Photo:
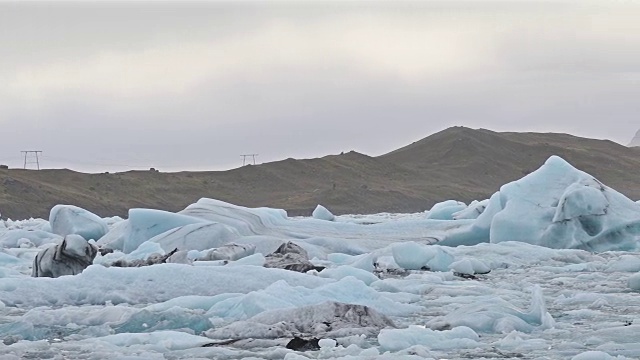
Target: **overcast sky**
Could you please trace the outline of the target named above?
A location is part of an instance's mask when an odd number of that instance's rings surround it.
[[[561,132],[628,143],[640,126],[640,1],[471,1],[375,2],[87,2],[0,2],[0,164],[22,167],[21,150],[42,150],[41,166],[93,172],[155,167],[162,171],[230,169],[242,165],[240,154],[258,153],[257,163],[293,158],[309,158],[355,150],[375,157],[454,125],[503,131]]]

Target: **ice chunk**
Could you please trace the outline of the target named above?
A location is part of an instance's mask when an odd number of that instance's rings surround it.
[[[322,220],[333,221],[335,220],[335,216],[326,208],[319,204],[317,206],[312,213],[312,217],[316,219]]]
[[[207,222],[205,223],[198,223],[190,224],[174,228],[153,237],[149,241],[158,243],[166,251],[170,251],[176,248],[182,250],[203,250],[215,248],[222,246],[237,239],[241,236],[236,230],[224,224]]]
[[[56,243],[62,240],[61,236],[40,230],[11,229],[0,234],[0,248],[34,247],[38,247],[47,244]]]
[[[588,174],[576,169],[559,157],[551,156],[541,168],[519,180],[502,186],[498,194],[499,202],[492,200],[484,213],[494,214],[491,220],[490,231],[490,241],[495,244],[504,241],[520,241],[555,248],[575,248],[593,251],[622,250],[631,250],[639,248],[637,238],[640,233],[640,209],[637,204],[616,191],[606,186]]]
[[[426,266],[427,263],[434,257],[434,253],[431,248],[428,248],[420,244],[413,242],[403,242],[405,243],[394,244],[392,247],[394,261],[401,267],[408,270],[419,270]]]
[[[265,266],[266,260],[265,256],[264,255],[260,253],[256,253],[256,254],[249,255],[236,260],[228,262],[228,266],[239,266],[243,265],[260,266]]]
[[[489,198],[479,202],[475,200],[470,203],[466,208],[455,213],[452,216],[454,220],[469,219],[477,219],[484,211],[489,203]]]
[[[199,257],[197,260],[205,261],[220,260],[227,260],[234,261],[245,257],[254,254],[256,249],[255,245],[249,244],[244,244],[242,245],[231,243],[209,251]]]
[[[77,234],[88,240],[91,239],[97,240],[104,236],[109,230],[105,221],[98,216],[86,210],[76,206],[70,205],[55,205],[50,212],[49,221],[53,233],[63,236],[71,234]]]
[[[109,249],[122,251],[126,237],[126,236],[130,230],[129,220],[125,220],[118,222],[114,223],[107,234],[101,238],[96,242],[98,246]]]
[[[617,259],[610,262],[607,267],[606,271],[611,272],[640,272],[640,257],[632,255],[622,255]]]
[[[54,278],[66,275],[76,275],[80,273],[90,265],[92,264],[98,250],[96,246],[92,243],[87,242],[82,236],[75,234],[71,234],[66,236],[60,244],[41,250],[36,256],[33,263],[32,272],[32,277],[50,277]]]
[[[86,253],[87,245],[87,240],[80,235],[72,234],[64,237],[66,244],[65,251],[68,255],[72,256],[83,257],[87,255]]]
[[[165,250],[157,243],[148,241],[143,243],[132,252],[123,257],[124,260],[142,260],[146,259],[155,254],[164,255],[166,254]]]
[[[629,288],[635,291],[640,291],[640,273],[630,276],[627,283]]]
[[[609,204],[602,188],[578,183],[572,183],[565,191],[560,199],[552,221],[556,222],[573,219],[581,216],[600,215],[606,215]]]
[[[172,213],[165,211],[149,209],[129,209],[129,219],[120,223],[108,233],[98,241],[98,244],[102,244],[112,249],[121,249],[124,253],[129,253],[133,251],[144,242],[152,238],[169,230],[186,225],[207,222],[206,220],[185,215]],[[111,235],[112,231],[115,234]]]
[[[431,349],[441,350],[463,348],[474,348],[478,346],[478,342],[480,338],[474,330],[463,326],[454,328],[450,330],[438,331],[411,324],[407,329],[387,329],[381,330],[378,336],[378,342],[384,350],[391,351],[398,351],[403,350],[415,345],[424,345]]]
[[[426,218],[436,220],[453,220],[453,214],[463,210],[467,208],[466,204],[462,202],[453,200],[448,200],[435,204],[428,212]]]
[[[532,300],[531,305],[528,311],[523,311],[510,303],[500,298],[487,299],[479,301],[469,306],[461,308],[450,314],[444,317],[434,319],[428,322],[427,326],[434,329],[444,329],[459,326],[467,326],[479,332],[509,333],[514,330],[528,333],[532,331],[536,328],[546,329],[554,327],[554,321],[550,314],[547,312],[541,288],[535,285],[532,289]]]
[[[263,208],[250,208],[239,206],[215,199],[202,198],[195,203],[186,207],[180,214],[186,215],[203,219],[213,222],[225,224],[235,229],[242,235],[269,235],[274,232],[279,234],[279,231],[273,229],[274,225],[283,224],[287,218],[286,211],[281,209]]]
[[[571,360],[613,360],[616,359],[612,356],[604,352],[600,351],[588,351],[577,355],[571,358]]]
[[[88,339],[84,341],[97,342],[103,342],[120,347],[134,347],[138,349],[142,349],[163,352],[170,350],[177,350],[188,349],[202,346],[211,342],[207,338],[176,331],[157,331],[150,333],[124,333],[106,336],[95,339]]]
[[[311,270],[321,270],[309,261],[309,258],[306,251],[298,245],[292,242],[288,242],[283,244],[273,253],[266,256],[264,266],[270,268],[277,268],[300,272],[305,272]]]
[[[453,271],[460,274],[470,275],[479,274],[485,274],[491,271],[489,266],[483,262],[477,259],[473,258],[466,258],[456,261],[449,265],[449,268]]]
[[[408,270],[421,270],[419,269],[438,271],[448,271],[451,264],[454,260],[453,256],[439,246],[427,245],[420,244],[413,242],[405,242],[392,245],[392,251],[395,262],[401,267]]]
[[[267,338],[276,338],[297,336],[302,337],[324,337],[345,336],[365,334],[375,336],[381,328],[396,327],[388,317],[367,306],[341,303],[332,301],[295,308],[288,308],[265,311],[245,321],[238,321],[224,327],[212,329],[206,332],[206,336],[218,339]]]
[[[342,265],[335,268],[327,268],[321,271],[318,275],[322,277],[335,279],[339,280],[348,276],[352,276],[362,281],[368,285],[380,279],[368,271],[357,268],[347,265]]]
[[[267,287],[277,281],[283,281],[294,286],[316,287],[320,285],[334,282],[334,280],[317,277],[290,271],[252,266],[235,266],[197,267],[178,264],[161,264],[134,268],[105,267],[101,265],[91,265],[77,276],[67,276],[54,279],[24,277],[20,278],[0,278],[0,290],[2,294],[2,301],[8,306],[59,306],[73,304],[77,305],[114,303],[143,304],[166,301],[175,297],[196,294],[213,296],[224,293],[246,293]],[[363,283],[355,280],[365,287]]]
[[[298,286],[292,286],[282,281],[278,281],[270,285],[263,290],[253,292],[239,297],[226,300],[215,305],[209,310],[209,314],[215,318],[219,318],[226,321],[247,319],[265,311],[313,305],[329,301],[360,305],[372,308],[385,315],[407,315],[422,308],[416,305],[402,303],[391,299],[372,289],[363,282],[352,277],[346,277],[336,282],[332,282],[314,289],[310,289]],[[320,279],[328,281],[328,279],[304,275],[311,279]]]
[[[335,348],[337,344],[336,340],[330,339],[320,339],[318,343],[318,344],[322,350],[324,348],[327,349]]]

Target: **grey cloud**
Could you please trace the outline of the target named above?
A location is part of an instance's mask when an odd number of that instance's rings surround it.
[[[455,124],[503,131],[554,131],[627,142],[638,127],[640,80],[637,70],[640,42],[634,15],[639,7],[612,7],[606,11],[569,3],[463,2],[311,4],[275,3],[130,3],[83,5],[62,3],[0,4],[0,23],[0,46],[0,79],[7,85],[0,89],[0,124],[4,138],[0,146],[0,160],[20,164],[19,151],[27,147],[43,148],[48,164],[93,171],[156,167],[164,170],[232,168],[241,164],[241,153],[259,153],[259,161],[319,156],[353,150],[377,156]]]

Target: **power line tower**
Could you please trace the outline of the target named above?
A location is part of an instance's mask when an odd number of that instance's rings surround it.
[[[35,150],[30,150],[28,151],[22,151],[20,152],[24,154],[24,169],[27,169],[27,164],[36,164],[37,170],[40,170],[38,154],[43,152],[41,151]],[[29,161],[28,162],[28,157],[29,157]]]
[[[246,164],[246,158],[248,157],[252,157],[252,162],[254,166],[255,164],[255,157],[259,155],[260,154],[241,154],[243,155],[239,155],[243,158],[243,162],[242,166],[245,166]]]

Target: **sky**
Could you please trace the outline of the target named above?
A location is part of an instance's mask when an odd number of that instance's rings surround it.
[[[640,1],[529,1],[437,0],[414,2],[354,1],[164,2],[0,2],[0,164],[23,167],[23,150],[41,150],[40,165],[44,168],[68,168],[85,172],[122,171],[154,167],[160,171],[225,170],[242,166],[242,154],[257,154],[256,164],[290,158],[311,158],[353,150],[373,156],[381,155],[454,125],[502,131],[560,132],[628,144],[640,125]]]

